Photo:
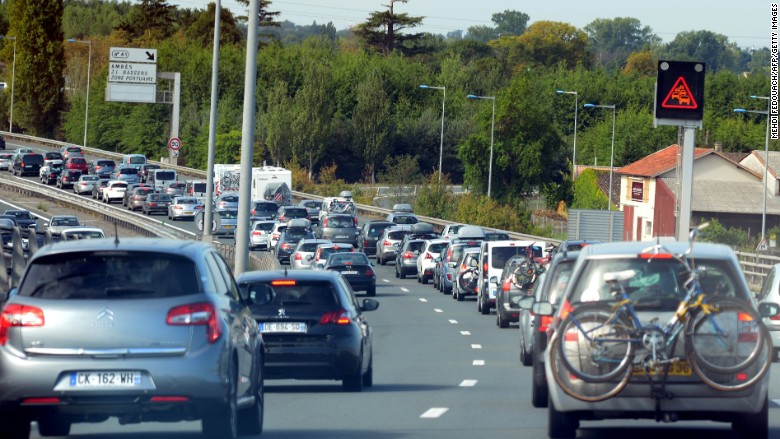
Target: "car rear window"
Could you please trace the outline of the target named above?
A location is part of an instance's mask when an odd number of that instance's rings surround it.
[[[410,251],[415,252],[415,251],[420,252],[422,249],[425,243],[424,241],[414,241],[407,243],[406,251]]]
[[[275,204],[277,203],[256,203],[253,209],[257,212],[271,213],[275,213],[278,209],[278,205]]]
[[[335,310],[340,309],[337,293],[330,281],[319,281],[313,280],[307,281],[282,279],[278,281],[261,282],[245,285],[241,285],[241,289],[253,300],[253,307],[269,307],[274,309],[274,315],[279,308],[286,308],[290,313],[300,309],[313,308],[320,310]],[[268,294],[269,286],[274,294]]]
[[[327,261],[327,265],[348,265],[357,264],[368,265],[369,263],[367,256],[363,253],[337,253],[330,256]]]
[[[220,201],[227,202],[238,202],[238,196],[234,196],[230,195],[232,196],[224,196],[220,198]]]
[[[448,244],[449,243],[443,242],[441,243],[434,243],[429,245],[427,249],[428,252],[435,253],[441,253],[443,250]]]
[[[334,217],[336,216],[327,218],[327,223],[326,227],[333,228],[346,228],[355,227],[355,223],[352,217]]]
[[[304,243],[300,245],[299,251],[306,252],[314,252],[320,243]]]
[[[82,164],[86,164],[86,160],[84,158],[78,157],[73,157],[75,158],[71,158],[70,161],[72,163],[81,165]]]
[[[549,281],[549,287],[543,290],[539,300],[546,301],[559,305],[571,276],[575,260],[569,260],[561,261],[557,264],[556,264],[552,272],[547,275],[552,277]]]
[[[39,154],[28,154],[30,155],[25,155],[22,160],[22,161],[26,163],[39,164],[43,165],[43,156]]]
[[[508,234],[505,233],[487,232],[484,235],[484,239],[485,241],[489,241],[510,240],[511,239]]]
[[[228,211],[222,210],[224,211],[216,211],[220,216],[223,219],[236,219],[237,217],[237,211]]]
[[[570,303],[600,301],[613,301],[614,297],[610,293],[609,288],[603,279],[605,273],[633,270],[637,273],[626,285],[627,291],[637,309],[654,309],[666,311],[673,311],[686,293],[680,274],[684,272],[684,267],[679,261],[672,259],[655,259],[651,261],[638,258],[610,258],[608,259],[590,259],[585,264],[568,299]],[[741,291],[736,282],[736,276],[725,261],[696,259],[696,267],[705,269],[699,280],[704,292],[709,295],[745,298],[745,293]]]
[[[99,166],[115,166],[115,162],[111,160],[100,160],[95,163]]]
[[[300,239],[302,239],[309,235],[310,232],[308,230],[301,228],[292,228],[288,227],[285,231],[287,238]]]
[[[320,250],[319,260],[326,260],[328,256],[335,253],[352,252],[353,249],[350,247],[325,247]]]
[[[275,224],[276,223],[255,223],[254,228],[254,230],[257,230],[270,231],[272,230]]]
[[[158,171],[154,173],[154,175],[157,180],[173,180],[177,177],[174,171]]]
[[[123,168],[119,170],[119,174],[124,174],[131,175],[129,174],[136,175],[137,175],[138,171],[136,168],[129,167],[127,168]]]
[[[147,159],[143,156],[130,156],[128,160],[129,165],[130,164],[145,164]]]
[[[177,255],[146,252],[106,251],[53,254],[39,258],[32,262],[20,286],[18,295],[57,300],[103,300],[159,298],[180,296],[199,293],[200,289],[196,270],[193,262]]]
[[[397,240],[401,240],[406,235],[410,233],[409,231],[401,230],[397,231],[392,231],[388,232],[388,239]]]
[[[373,237],[376,238],[380,236],[385,229],[391,226],[391,224],[380,224],[376,225],[370,225],[367,234],[369,237]]]
[[[491,264],[492,268],[499,269],[503,269],[509,259],[513,256],[520,254],[527,255],[526,247],[516,246],[494,246],[491,251],[492,262]]]
[[[410,215],[397,215],[393,217],[393,222],[397,224],[414,224],[418,223],[418,219],[414,216]]]

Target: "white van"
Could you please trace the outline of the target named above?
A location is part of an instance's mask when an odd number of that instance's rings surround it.
[[[483,314],[489,314],[491,309],[496,307],[496,297],[498,285],[498,278],[501,274],[507,261],[513,256],[520,254],[528,255],[529,247],[533,253],[534,258],[539,258],[543,257],[543,248],[538,245],[536,241],[522,240],[501,240],[499,241],[483,241],[480,247],[480,264],[477,299],[478,303],[478,310]]]
[[[177,182],[177,171],[170,169],[151,169],[146,182],[153,187],[156,192],[162,192],[172,183]]]
[[[122,158],[119,166],[132,167],[139,169],[143,165],[147,163],[147,159],[145,155],[141,154],[125,154]]]

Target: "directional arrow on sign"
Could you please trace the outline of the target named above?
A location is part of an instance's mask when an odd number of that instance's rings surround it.
[[[155,57],[154,53],[149,53],[151,52],[147,51],[145,52],[147,56],[147,60],[151,61],[155,61]]]

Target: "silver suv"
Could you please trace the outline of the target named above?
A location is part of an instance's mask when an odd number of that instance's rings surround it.
[[[4,439],[26,439],[30,434],[30,422],[37,421],[40,436],[68,436],[73,423],[94,422],[117,417],[120,424],[154,421],[175,421],[201,419],[204,435],[209,438],[235,438],[237,434],[261,434],[263,421],[263,340],[250,310],[251,300],[242,296],[226,263],[211,245],[198,242],[145,238],[109,239],[67,241],[45,246],[32,257],[17,289],[12,290],[0,313],[0,370],[14,380],[5,380],[0,389],[0,430]]]
[[[546,379],[549,384],[548,435],[552,438],[574,438],[581,420],[626,419],[653,419],[666,421],[689,420],[710,420],[730,423],[737,437],[768,437],[768,398],[769,374],[763,374],[770,348],[763,349],[757,361],[731,374],[721,374],[717,379],[718,385],[728,387],[745,380],[757,380],[754,385],[740,390],[719,390],[706,384],[695,370],[695,359],[689,358],[685,334],[659,349],[661,358],[677,358],[662,369],[646,369],[642,367],[649,355],[649,348],[638,348],[629,367],[633,369],[626,385],[613,396],[588,401],[572,396],[562,386],[570,391],[597,394],[617,380],[611,379],[596,383],[587,383],[560,369],[560,342],[565,350],[575,352],[586,344],[579,341],[576,333],[559,330],[561,317],[599,304],[614,305],[615,300],[605,279],[625,273],[633,273],[625,288],[642,324],[663,327],[674,315],[685,295],[688,272],[682,263],[670,256],[683,254],[689,243],[663,242],[663,253],[647,253],[648,242],[621,242],[586,246],[581,251],[551,326],[552,335],[544,356]],[[698,281],[711,302],[723,297],[754,307],[754,301],[734,252],[724,244],[696,243],[691,254],[697,271],[702,271]],[[730,322],[722,327],[740,332],[734,339],[737,343],[756,339],[741,331],[756,323],[749,314],[745,319],[740,312],[738,322]],[[657,346],[671,340],[659,330],[647,333],[645,346]],[[538,302],[532,306],[536,316],[549,316],[550,302]]]
[[[406,225],[402,226],[398,225],[386,228],[376,243],[376,256],[377,262],[381,265],[385,265],[388,261],[395,260],[398,252],[398,245],[407,234],[411,233],[410,226]]]

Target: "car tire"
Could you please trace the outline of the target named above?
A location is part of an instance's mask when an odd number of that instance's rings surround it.
[[[368,370],[364,373],[362,379],[364,388],[371,387],[373,386],[373,358],[372,358],[369,364]]]
[[[252,375],[260,378],[254,390],[255,401],[250,407],[241,409],[238,412],[237,426],[238,434],[242,436],[246,435],[257,436],[261,434],[263,430],[264,416],[264,385],[262,373],[256,373]]]
[[[24,416],[22,416],[18,413],[14,414],[9,413],[0,418],[0,430],[4,439],[28,439],[30,435],[30,420]]]
[[[205,438],[212,439],[236,439],[238,434],[238,421],[237,423],[238,414],[236,396],[236,381],[235,372],[231,371],[228,384],[229,387],[227,404],[223,407],[212,407],[209,412],[202,419],[202,429]]]
[[[496,313],[496,323],[499,328],[508,328],[510,324],[508,319],[504,317],[502,312],[497,308]],[[483,311],[486,307],[489,311],[489,307],[485,306],[483,306]]]
[[[768,396],[765,396],[761,410],[757,413],[751,414],[738,413],[735,421],[732,422],[732,429],[736,437],[745,438],[764,438],[768,437],[769,422],[768,419]]]
[[[531,353],[527,351],[524,341],[524,336],[525,335],[521,334],[520,345],[520,361],[523,366],[532,366],[533,362],[533,357]]]
[[[548,406],[549,391],[547,384],[543,363],[532,354],[532,405],[536,408],[543,408]]]
[[[548,406],[548,437],[551,439],[571,439],[576,437],[576,433],[579,426],[579,420],[577,415],[573,413],[563,412],[559,412],[552,402]]]
[[[356,368],[356,371],[349,375],[345,377],[342,382],[343,389],[350,392],[360,392],[363,390],[364,386],[362,369],[362,365],[363,357],[362,359],[362,352]]]
[[[480,310],[481,314],[484,315],[489,315],[490,313],[490,306],[486,303],[482,303]],[[498,310],[496,312],[498,315]]]
[[[465,296],[456,289],[453,289],[456,291],[455,296],[456,300],[459,301],[463,301],[465,300]]]
[[[367,290],[367,296],[373,297],[376,296],[376,285],[372,286]]]
[[[420,279],[422,284],[425,285],[428,283],[428,278],[423,274]]]
[[[399,271],[398,273],[398,268],[396,265],[394,272],[396,278],[400,278]]]
[[[37,421],[39,434],[43,437],[60,436],[69,436],[72,423],[54,415],[46,415],[40,417]]]

